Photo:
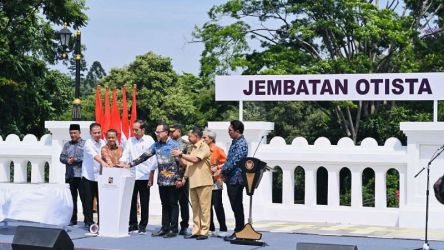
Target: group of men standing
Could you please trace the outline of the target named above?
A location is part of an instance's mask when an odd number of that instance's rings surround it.
[[[228,130],[229,135],[233,140],[227,155],[220,147],[216,146],[216,135],[213,131],[207,130],[203,131],[197,126],[188,131],[188,142],[182,139],[182,125],[169,126],[161,123],[155,128],[156,142],[150,137],[145,134],[146,124],[139,119],[133,123],[134,136],[125,141],[123,148],[117,142],[118,132],[111,129],[106,132],[106,143],[102,138],[101,124],[95,123],[90,124],[90,131],[91,139],[83,140],[80,135],[80,127],[77,123],[70,125],[69,131],[71,140],[65,144],[59,160],[66,165],[66,182],[69,183],[74,203],[73,213],[70,225],[77,225],[77,196],[79,192],[82,203],[85,227],[89,228],[94,222],[93,217],[93,199],[97,196],[97,212],[99,205],[97,179],[103,167],[115,167],[130,168],[132,174],[136,179],[133,192],[129,222],[129,231],[145,235],[148,222],[150,189],[153,184],[154,173],[157,169],[157,181],[162,209],[162,226],[159,231],[152,233],[153,237],[160,236],[167,238],[182,235],[187,239],[203,240],[215,232],[212,205],[221,228],[216,235],[222,237],[226,240],[233,240],[236,234],[228,235],[222,199],[223,181],[226,185],[227,192],[235,218],[236,225],[233,232],[238,232],[243,229],[245,219],[242,200],[244,184],[239,163],[248,156],[248,147],[243,134],[244,126],[242,122],[237,120],[231,121]],[[187,233],[189,217],[189,200],[191,200],[193,227],[191,235]],[[141,220],[137,223],[137,202],[139,196]],[[180,231],[179,230],[179,209],[181,214]]]

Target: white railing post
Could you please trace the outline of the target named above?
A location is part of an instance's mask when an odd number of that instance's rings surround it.
[[[407,179],[405,171],[402,169],[397,168],[397,169],[399,173],[399,208],[401,208],[405,206],[406,202],[406,197],[407,185],[406,181]]]
[[[386,173],[387,169],[382,167],[376,167],[372,169],[375,171],[375,207],[378,208],[386,208],[387,206],[387,201],[386,196],[387,198],[386,191]]]
[[[356,166],[352,166],[351,168],[350,166],[351,172],[351,206],[355,208],[360,208],[363,206],[362,185],[362,171],[363,171],[362,167]]]
[[[3,183],[10,182],[10,168],[9,161],[1,160],[0,163],[0,182]]]
[[[18,159],[16,159],[12,162],[14,162],[14,183],[26,183],[27,181],[27,161]]]
[[[336,207],[339,206],[340,202],[340,195],[339,182],[340,180],[339,175],[340,167],[338,166],[325,166],[328,172],[328,206]]]
[[[306,206],[312,206],[316,205],[316,171],[317,167],[313,165],[306,165],[308,166],[304,166],[305,172],[305,202]]]
[[[31,171],[31,183],[44,183],[44,168],[45,162],[31,162],[32,166]]]
[[[285,166],[281,166],[283,171],[282,186],[282,203],[285,204],[294,204],[294,169],[292,166],[288,165],[283,165]]]

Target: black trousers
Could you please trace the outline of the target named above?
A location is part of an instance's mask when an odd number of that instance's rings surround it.
[[[227,191],[231,206],[232,209],[234,214],[235,220],[235,227],[234,231],[237,232],[241,231],[243,229],[245,222],[243,206],[243,190],[244,186],[239,184],[233,185],[227,184]]]
[[[178,217],[179,213],[178,202],[178,189],[174,186],[159,186],[159,192],[161,201],[162,211],[162,230],[167,231],[171,231],[178,234]]]
[[[80,199],[83,205],[84,201],[85,193],[83,187],[81,183],[81,177],[72,177],[70,178],[65,179],[65,182],[69,184],[72,197],[73,201],[73,213],[70,222],[76,224],[77,224],[77,214],[78,210],[77,208],[77,204],[78,194],[80,197]]]
[[[222,231],[226,232],[227,230],[224,209],[222,201],[222,189],[218,190],[213,190],[212,193],[212,205],[210,221],[210,226],[209,230],[211,231],[215,231],[214,219],[213,208],[214,208],[218,222],[219,222],[219,230]]]
[[[83,205],[84,220],[85,224],[94,224],[93,215],[93,201],[94,197],[97,197],[97,214],[99,219],[99,208],[98,183],[95,181],[91,181],[87,179],[84,177],[82,177],[82,183],[85,193],[85,202],[82,203]]]
[[[129,225],[132,226],[136,226],[138,225],[139,229],[146,229],[148,223],[149,213],[149,208],[150,188],[147,186],[148,180],[136,180],[134,186],[132,197],[130,214]],[[137,198],[138,194],[140,196],[141,218],[139,225],[137,221]]]
[[[180,208],[181,220],[180,225],[181,229],[185,229],[189,227],[189,182],[185,182],[187,183],[182,187],[178,189],[179,194],[179,202]]]

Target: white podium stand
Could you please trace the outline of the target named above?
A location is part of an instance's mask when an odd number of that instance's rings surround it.
[[[102,175],[99,175],[98,180],[99,199],[100,203],[99,210],[100,222],[99,236],[110,237],[122,237],[129,236],[128,231],[130,209],[132,196],[135,180],[131,175],[129,169],[113,168],[103,168]]]

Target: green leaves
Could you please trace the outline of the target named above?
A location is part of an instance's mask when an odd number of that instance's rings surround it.
[[[188,74],[181,76],[177,75],[172,66],[171,59],[157,55],[151,51],[142,55],[136,56],[135,60],[126,67],[111,70],[110,74],[101,81],[103,85],[112,88],[116,86],[120,88],[123,84],[127,85],[128,89],[132,89],[132,84],[137,84],[137,98],[138,118],[146,120],[149,128],[154,128],[158,122],[165,122],[169,124],[180,122],[181,123],[190,125],[195,123],[200,120],[197,110],[194,103],[194,97],[193,93],[197,93],[203,84],[195,77]]]
[[[47,70],[47,63],[54,63],[57,59],[57,52],[56,31],[53,26],[65,22],[72,24],[76,27],[86,25],[87,18],[84,12],[86,3],[82,0],[74,0],[54,1],[50,0],[20,1],[3,0],[0,5],[0,112],[3,116],[0,120],[0,134],[5,135],[11,133],[21,134],[28,133],[33,133],[38,136],[42,135],[44,131],[44,120],[59,118],[68,107],[72,98],[72,81],[66,76],[59,72]]]
[[[302,1],[248,0],[240,1],[232,0],[212,8],[209,13],[209,21],[201,27],[197,27],[193,33],[195,40],[203,42],[205,46],[201,59],[201,75],[205,82],[211,82],[212,76],[232,73],[251,74],[321,74],[438,71],[444,67],[443,49],[440,28],[431,29],[431,35],[420,36],[424,27],[429,27],[433,20],[441,24],[444,11],[440,4],[417,1],[405,1],[408,10],[403,14],[390,2],[376,6],[373,1],[351,0],[329,1],[324,0]],[[372,127],[371,135],[382,143],[391,133],[399,135],[399,127],[389,126],[390,134],[379,129],[375,134],[373,130],[374,126],[367,123],[379,116],[377,114],[393,107],[379,102],[357,102],[347,101],[323,104],[313,103],[303,103],[304,111],[308,110],[313,113],[305,113],[296,119],[285,111],[291,110],[298,114],[300,104],[289,103],[280,103],[276,106],[255,102],[245,103],[245,116],[255,119],[269,120],[276,122],[277,134],[288,138],[294,135],[308,136],[311,140],[316,135],[312,128],[317,127],[316,131],[321,131],[333,141],[343,136],[351,136],[357,144],[361,138],[368,136],[368,128]],[[237,113],[235,106],[226,106],[225,114]],[[426,119],[427,116],[415,117],[411,111],[404,119]],[[429,111],[414,109],[423,115]]]

